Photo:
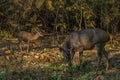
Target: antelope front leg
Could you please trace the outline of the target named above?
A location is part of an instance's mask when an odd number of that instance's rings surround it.
[[[23,52],[22,47],[22,42],[20,42],[19,45],[20,51]]]
[[[68,66],[71,67],[72,66],[72,62],[71,58],[68,62]]]
[[[27,54],[29,51],[29,46],[30,44],[28,40],[27,45],[28,43],[27,48]]]
[[[68,66],[71,67],[72,66],[72,62],[74,55],[75,52],[71,51],[70,50],[70,54],[68,56]]]
[[[106,70],[108,70],[110,61],[109,62],[108,53],[105,49],[103,49],[103,53],[107,61],[106,68]]]
[[[101,58],[102,58],[101,54],[98,53],[98,62],[96,72],[97,73],[100,67],[101,62]]]
[[[101,45],[97,45],[97,49],[98,61],[96,72],[97,75],[101,62],[102,54],[102,50],[103,50]]]
[[[79,60],[80,66],[79,64],[81,70],[82,68],[82,61],[83,51],[80,51],[79,54]]]

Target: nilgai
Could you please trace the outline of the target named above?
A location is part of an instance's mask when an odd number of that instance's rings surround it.
[[[66,62],[67,62],[69,66],[71,66],[71,62],[74,56],[75,52],[75,51],[79,51],[79,54],[80,68],[81,66],[83,51],[86,50],[90,50],[94,48],[95,46],[97,50],[98,60],[98,62],[96,72],[98,71],[101,61],[102,55],[104,55],[107,60],[106,70],[107,68],[108,70],[109,64],[108,52],[105,50],[105,46],[108,41],[109,41],[110,37],[108,33],[103,30],[95,28],[96,29],[86,29],[78,31],[72,32],[66,40],[62,45],[60,48],[60,52],[63,53],[64,58]]]
[[[29,52],[29,48],[30,42],[37,40],[39,37],[43,37],[43,34],[40,32],[36,31],[36,34],[34,34],[29,32],[23,31],[19,31],[21,32],[16,33],[16,37],[18,38],[20,45],[19,46],[22,52],[21,42],[24,41],[28,43],[27,46],[27,54]]]

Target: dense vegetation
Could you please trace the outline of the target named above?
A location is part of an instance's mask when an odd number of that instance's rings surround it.
[[[12,33],[17,29],[18,30],[30,30],[34,27],[38,27],[46,32],[59,32],[59,33],[72,31],[80,29],[89,28],[101,28],[113,33],[115,32],[119,32],[120,28],[119,29],[120,22],[119,17],[120,19],[120,1],[118,0],[105,0],[107,1],[101,0],[54,0],[56,1],[50,0],[9,0],[1,0],[0,3],[0,30],[6,30]]]
[[[120,26],[119,28],[120,22],[120,0],[0,0],[0,55],[4,53],[8,55],[4,56],[0,56],[0,76],[0,80],[17,80],[15,79],[22,80],[47,80],[45,79],[52,80],[92,80],[97,79],[94,74],[96,65],[96,56],[93,57],[94,51],[94,49],[90,55],[91,56],[92,56],[94,60],[89,59],[89,55],[85,55],[84,54],[84,59],[83,64],[84,68],[83,71],[79,71],[76,61],[74,65],[69,69],[67,68],[59,51],[58,52],[58,47],[63,41],[67,35],[73,31],[89,28],[100,28],[110,33],[111,37],[112,37],[111,40],[107,46],[108,52],[112,51],[110,57],[112,60],[112,64],[111,62],[112,69],[108,71],[104,71],[99,72],[100,74],[101,75],[97,77],[104,77],[104,80],[118,80],[120,79],[119,74],[120,76],[120,66],[119,61],[120,55],[119,51],[120,45],[119,46],[120,40]],[[43,33],[44,37],[39,40],[37,40],[33,50],[28,54],[24,53],[20,53],[19,49],[16,45],[17,41],[12,40],[15,38],[14,35],[17,32],[22,30],[30,32],[34,32],[35,29],[39,30]],[[104,65],[103,67],[102,71],[103,70],[104,70]],[[91,52],[86,52],[86,53],[90,53]]]

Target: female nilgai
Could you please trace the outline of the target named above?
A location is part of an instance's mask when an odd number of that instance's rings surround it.
[[[110,37],[108,33],[100,29],[84,29],[84,30],[72,32],[60,48],[60,52],[62,52],[65,59],[69,66],[71,66],[71,62],[74,56],[75,52],[75,51],[79,51],[79,56],[80,66],[81,66],[83,51],[86,50],[90,50],[94,48],[95,46],[97,50],[98,59],[98,62],[97,71],[99,67],[101,62],[102,55],[104,55],[107,61],[107,64],[106,69],[108,69],[109,65],[108,53],[107,52],[105,49],[106,42],[107,43],[110,39]]]

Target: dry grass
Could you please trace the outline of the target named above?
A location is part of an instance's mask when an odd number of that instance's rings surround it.
[[[76,53],[73,62],[73,66],[70,68],[69,69],[63,59],[62,54],[60,53],[58,48],[47,46],[48,45],[46,42],[46,46],[45,46],[38,41],[41,45],[37,47],[34,48],[34,45],[33,47],[34,49],[29,53],[28,54],[19,52],[19,48],[15,48],[17,47],[16,44],[18,43],[13,44],[13,43],[6,41],[1,41],[0,44],[1,44],[0,49],[1,53],[0,60],[0,80],[39,80],[95,80],[99,80],[99,78],[101,78],[100,80],[120,80],[120,76],[119,78],[120,72],[120,50],[120,44],[112,46],[110,44],[106,45],[106,48],[107,50],[110,54],[110,56],[109,56],[111,60],[110,69],[107,71],[105,71],[105,59],[103,57],[103,64],[104,66],[102,66],[98,76],[96,78],[95,73],[96,65],[97,61],[96,50],[86,51],[84,52],[83,61],[83,66],[84,66],[82,70],[80,70],[78,66],[79,64],[79,60],[78,53]],[[8,54],[4,56],[2,53],[2,52],[6,54]],[[12,43],[12,46],[13,47],[6,46],[9,45],[11,46]],[[50,41],[49,39],[48,41]],[[44,42],[45,44],[45,41]],[[15,49],[12,49],[13,48]]]

